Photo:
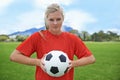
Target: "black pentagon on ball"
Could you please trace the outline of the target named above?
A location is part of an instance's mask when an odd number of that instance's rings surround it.
[[[62,62],[66,62],[66,58],[63,54],[59,56],[60,61]]]
[[[46,61],[48,61],[53,57],[52,54],[48,54],[46,57]]]
[[[59,72],[58,67],[54,67],[52,66],[50,70],[53,74],[55,74]]]

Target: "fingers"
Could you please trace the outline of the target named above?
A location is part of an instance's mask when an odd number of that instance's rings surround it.
[[[70,59],[69,65],[67,71],[68,73],[72,67],[72,61]]]
[[[40,60],[40,66],[43,71],[46,72],[44,61],[45,56],[47,55],[45,53],[42,58]]]
[[[46,71],[45,68],[44,60],[42,59],[40,59],[40,65],[41,69],[45,72]]]

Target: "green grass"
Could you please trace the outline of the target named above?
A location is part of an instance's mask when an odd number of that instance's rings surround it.
[[[75,68],[75,73],[74,80],[120,80],[120,42],[87,42],[85,43],[95,56],[96,58],[96,63],[94,64],[81,67],[79,67]],[[9,59],[9,57],[12,52],[16,47],[19,43],[15,42],[8,43],[0,42],[0,80],[35,80],[34,77],[35,71],[35,67],[31,66],[24,65],[12,62]]]
[[[9,57],[12,52],[16,47],[19,43],[13,42],[15,43],[0,43],[0,80],[34,80],[34,75],[35,71],[34,73],[35,67],[31,66],[24,65],[12,62],[9,60]]]
[[[75,80],[120,80],[120,43],[116,42],[87,42],[86,44],[93,53],[95,55],[96,59],[96,63],[91,65],[86,66],[77,68],[74,70],[76,70],[75,75]]]

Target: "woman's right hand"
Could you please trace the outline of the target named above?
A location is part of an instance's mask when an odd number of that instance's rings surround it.
[[[46,72],[44,61],[44,59],[46,55],[46,53],[40,60],[40,66],[43,71]]]
[[[46,71],[45,68],[44,64],[45,66],[43,58],[41,59],[40,60],[40,65],[41,69],[45,72]]]

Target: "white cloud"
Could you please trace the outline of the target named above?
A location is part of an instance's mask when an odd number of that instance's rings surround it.
[[[5,29],[3,30],[4,29],[0,30],[0,34],[5,34],[9,32],[9,31]]]
[[[120,29],[114,28],[110,28],[112,29],[108,29],[107,31],[111,31],[120,35]]]
[[[44,26],[44,17],[45,7],[52,3],[56,2],[57,3],[65,5],[69,5],[70,4],[72,0],[64,0],[66,1],[60,0],[47,0],[49,1],[45,0],[34,0],[33,2],[35,3],[32,3],[36,6],[34,10],[29,12],[26,12],[22,14],[17,16],[17,22],[13,25],[12,26],[13,29],[11,30],[16,31],[22,31],[27,29],[32,28],[34,27],[39,28],[43,26]]]
[[[36,27],[37,28],[44,26],[44,12],[46,11],[44,11],[46,7],[47,6],[52,3],[60,3],[58,4],[67,6],[69,5],[74,1],[72,0],[63,0],[65,1],[61,0],[33,0],[33,3],[32,3],[35,7],[35,9],[31,11],[27,12],[21,14],[16,17],[17,20],[16,20],[15,24],[11,25],[8,25],[5,27],[9,27],[11,26],[11,29],[6,30],[8,29],[6,28],[7,29],[1,32],[5,33],[18,31],[22,31],[30,28]],[[64,24],[67,25],[68,25],[74,28],[74,29],[81,30],[85,28],[86,24],[91,23],[93,23],[97,21],[92,15],[86,12],[85,12],[78,10],[72,10],[65,12],[65,20]],[[1,1],[6,1],[6,2],[8,1],[8,3],[6,3],[6,8],[13,0],[3,0]],[[1,2],[0,4],[1,6]]]
[[[16,26],[18,25],[12,24],[5,24],[5,25],[0,27],[0,34],[9,34],[13,32],[18,31],[16,28],[18,28]]]
[[[19,15],[17,18],[18,20],[17,25],[18,23],[17,27],[19,30],[23,30],[28,29],[34,27],[38,28],[44,26],[44,11],[42,10],[39,11],[37,10],[29,12]],[[97,22],[95,21],[97,20],[93,17],[91,16],[93,15],[88,14],[88,13],[76,10],[74,10],[65,12],[66,13],[65,16],[65,20],[64,25],[68,25],[74,28],[75,29],[79,30],[83,30],[85,28],[86,24],[91,23]]]
[[[49,4],[53,3],[57,3],[63,5],[69,5],[75,0],[34,0],[34,5],[38,8],[46,8]]]
[[[0,0],[0,14],[4,13],[3,12],[14,0]]]
[[[36,11],[27,12],[22,14],[17,17],[18,21],[17,24],[19,25],[17,25],[19,30],[23,30],[35,27],[38,28],[42,27],[43,25],[44,27],[44,13],[41,13],[44,11],[40,11],[34,10]]]
[[[86,24],[91,23],[95,23],[97,21],[91,14],[78,10],[70,10],[72,11],[67,11],[65,17],[65,23],[63,24],[66,24],[74,28],[74,29],[81,30],[85,28]]]

